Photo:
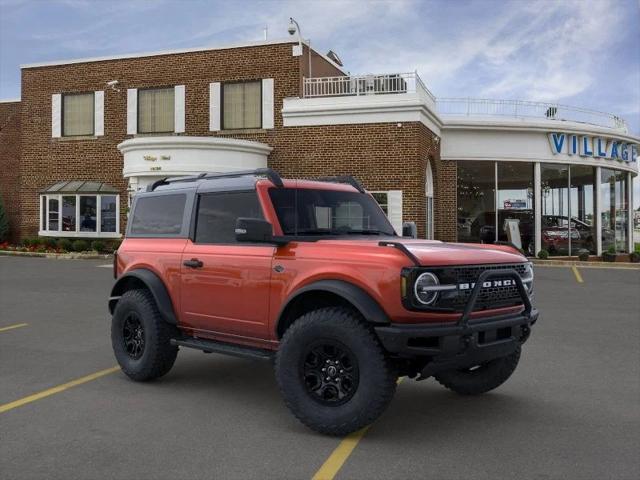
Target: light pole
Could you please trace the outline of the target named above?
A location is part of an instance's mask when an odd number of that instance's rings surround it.
[[[303,42],[301,34],[301,30],[299,25],[297,21],[290,16],[290,22],[288,28],[288,33],[293,36],[297,31],[298,37],[300,56],[303,52]],[[311,78],[312,76],[311,58],[310,39],[307,41],[308,51],[308,77]]]

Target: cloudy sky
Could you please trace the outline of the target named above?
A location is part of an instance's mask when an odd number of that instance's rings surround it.
[[[0,98],[20,97],[20,64],[43,61],[261,40],[266,25],[270,40],[287,36],[288,17],[293,16],[300,23],[303,35],[321,52],[332,49],[338,53],[351,73],[417,71],[435,95],[553,101],[617,114],[628,121],[632,133],[640,135],[640,0],[421,0],[360,1],[350,0],[263,1],[243,0],[0,0]]]

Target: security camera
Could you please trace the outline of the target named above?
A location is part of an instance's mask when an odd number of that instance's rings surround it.
[[[288,28],[288,32],[292,37],[296,32],[296,27],[292,18],[290,21]]]
[[[106,85],[112,90],[116,92],[120,92],[120,90],[115,86],[119,84],[119,81],[117,80],[113,80],[111,81],[106,82]]]

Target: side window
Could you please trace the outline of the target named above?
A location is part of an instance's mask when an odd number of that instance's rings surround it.
[[[240,217],[257,218],[264,218],[255,190],[248,192],[230,192],[203,194],[199,197],[195,238],[195,243],[220,244],[229,244],[236,243],[235,234],[236,219]]]
[[[162,195],[137,198],[131,222],[131,234],[138,235],[152,235],[173,236],[181,234],[186,198],[186,194],[171,194],[167,195]]]

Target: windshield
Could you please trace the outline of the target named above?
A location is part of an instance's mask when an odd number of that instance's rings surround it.
[[[395,235],[393,228],[377,203],[370,195],[356,192],[312,189],[276,188],[270,189],[269,194],[279,220],[284,235],[347,235],[351,234],[374,235]]]

